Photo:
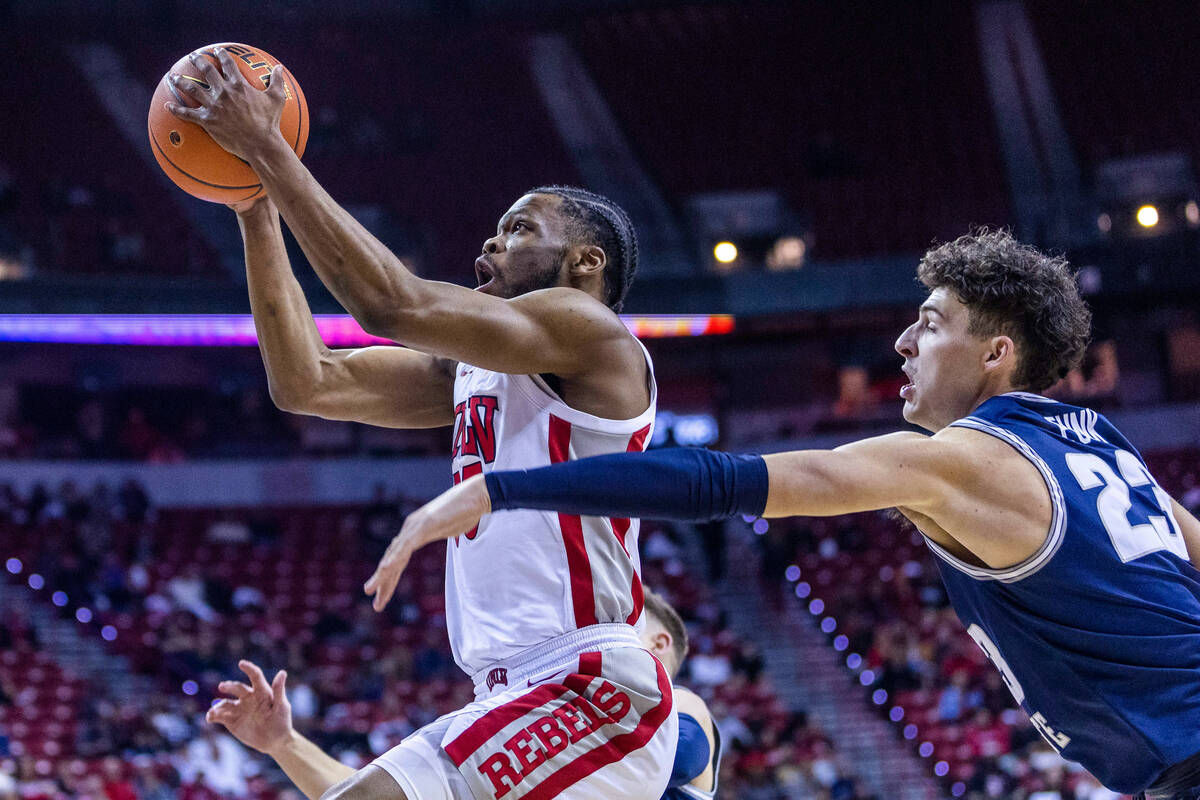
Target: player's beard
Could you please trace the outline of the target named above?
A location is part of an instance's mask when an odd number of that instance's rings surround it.
[[[515,279],[513,283],[502,286],[501,296],[507,299],[511,299],[530,292],[548,288],[558,285],[559,274],[562,262],[561,257],[547,263],[529,267],[528,270]]]

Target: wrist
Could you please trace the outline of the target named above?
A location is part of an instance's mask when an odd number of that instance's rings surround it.
[[[278,163],[279,159],[295,154],[291,147],[278,129],[274,130],[270,135],[257,142],[245,152],[246,160],[255,171],[262,178],[263,168],[268,168]]]
[[[269,219],[275,212],[275,208],[269,196],[264,196],[243,208],[234,208],[235,212],[240,220],[247,222],[260,222],[265,219]]]
[[[491,513],[491,499],[489,489],[484,475],[480,474],[469,479],[475,483],[472,492],[475,508],[480,517]]]
[[[267,747],[263,752],[274,760],[279,761],[293,751],[299,740],[299,736],[294,728],[289,727],[288,731],[281,739]]]

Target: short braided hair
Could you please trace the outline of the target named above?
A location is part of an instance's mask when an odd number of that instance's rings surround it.
[[[955,240],[927,251],[918,267],[918,279],[930,290],[945,286],[969,311],[969,332],[977,336],[1008,335],[1018,343],[1021,352],[1013,378],[1013,386],[1039,392],[1052,385],[1081,363],[1090,337],[1091,315],[1079,292],[1075,278],[1065,258],[1049,256],[1014,239],[1008,231],[979,228]]]
[[[636,272],[638,264],[638,243],[635,230],[631,220],[623,208],[607,197],[581,188],[561,185],[545,185],[530,190],[525,194],[548,194],[561,198],[561,209],[568,222],[567,231],[571,239],[599,246],[605,252],[606,264],[604,275],[605,303],[615,311],[620,311]]]

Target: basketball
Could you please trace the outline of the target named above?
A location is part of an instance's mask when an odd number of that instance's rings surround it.
[[[158,83],[151,102],[148,117],[148,131],[152,152],[159,165],[173,182],[191,195],[210,202],[233,203],[253,198],[264,191],[259,178],[246,162],[223,149],[198,124],[175,117],[164,106],[169,101],[195,108],[196,103],[184,93],[173,90],[167,77],[171,72],[206,85],[196,67],[189,60],[190,54],[177,61]],[[265,90],[273,67],[280,62],[262,49],[237,43],[207,45],[197,51],[221,69],[213,50],[223,46],[233,58],[245,78],[258,88]],[[284,67],[286,99],[280,122],[280,130],[299,157],[303,155],[309,131],[309,118],[304,94],[290,71]]]

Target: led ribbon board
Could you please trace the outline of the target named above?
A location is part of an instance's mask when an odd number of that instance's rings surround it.
[[[159,346],[249,346],[258,344],[252,316],[247,315],[129,315],[47,314],[0,314],[0,341]],[[637,338],[689,337],[728,334],[734,330],[734,318],[730,315],[622,315],[621,320]],[[322,339],[330,347],[348,347],[393,343],[389,340],[369,335],[348,315],[316,315],[315,320]]]

